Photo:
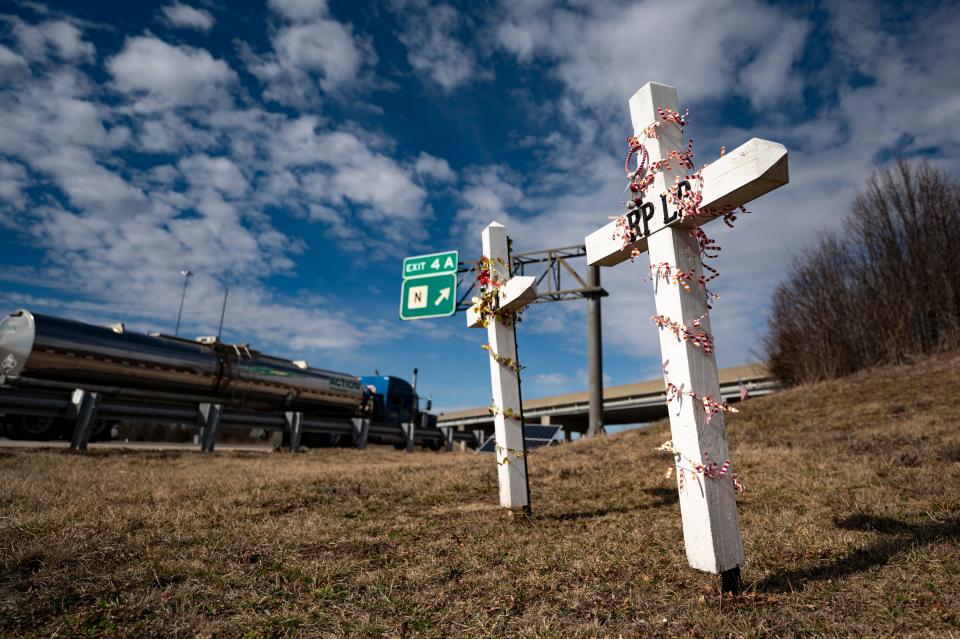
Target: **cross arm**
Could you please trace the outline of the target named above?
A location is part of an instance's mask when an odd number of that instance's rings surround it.
[[[788,152],[782,144],[758,138],[754,138],[702,169],[703,189],[699,222],[708,221],[788,183]],[[587,262],[591,265],[612,266],[629,259],[635,248],[642,252],[647,251],[647,236],[669,226],[684,225],[678,220],[665,223],[666,213],[655,212],[643,225],[649,231],[644,233],[642,228],[635,234],[636,240],[625,244],[615,219],[586,237]]]
[[[499,308],[506,312],[516,312],[534,301],[537,297],[537,291],[534,276],[514,276],[499,290]],[[468,328],[482,327],[482,317],[471,308],[467,312],[466,318]]]
[[[537,295],[537,291],[535,283],[535,277],[531,276],[516,276],[507,281],[505,286],[501,288],[499,297],[500,299],[500,309],[510,313],[518,311],[536,299]]]

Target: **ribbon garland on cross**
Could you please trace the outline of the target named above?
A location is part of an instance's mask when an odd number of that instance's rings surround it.
[[[702,224],[719,217],[730,227],[748,201],[787,183],[787,153],[783,145],[755,138],[728,154],[722,148],[720,160],[695,170],[693,141],[682,139],[690,112],[678,110],[675,88],[649,82],[629,100],[634,133],[629,139],[625,167],[627,178],[625,213],[612,218],[608,224],[585,238],[588,265],[613,266],[650,251],[650,270],[646,278],[653,281],[657,312],[650,319],[658,326],[672,438],[657,449],[675,457],[667,476],[677,475],[687,561],[694,568],[723,575],[724,590],[740,589],[739,567],[745,562],[735,498],[744,488],[731,463],[725,430],[724,415],[738,411],[721,398],[716,365],[714,336],[710,328],[709,311],[718,296],[707,287],[720,273],[705,261],[717,257],[721,247],[703,231]]]
[[[494,418],[495,453],[498,466],[498,477],[501,506],[530,513],[530,498],[520,390],[520,365],[517,356],[515,329],[519,314],[537,295],[533,277],[523,276],[511,277],[509,265],[509,242],[504,225],[493,222],[483,230],[483,256],[477,266],[479,293],[473,299],[473,305],[467,312],[467,327],[487,328],[487,343],[482,346],[489,354],[492,395],[492,403],[488,410]]]
[[[690,222],[690,234],[698,241],[702,266],[712,274],[709,278],[701,275],[695,279],[703,290],[708,310],[718,297],[707,289],[707,283],[719,276],[719,270],[707,264],[704,260],[715,258],[721,249],[713,239],[709,238],[697,221],[702,200],[704,166],[694,172],[694,140],[690,138],[684,151],[671,150],[666,157],[651,163],[646,143],[659,139],[658,129],[664,125],[674,124],[682,133],[689,120],[689,108],[682,114],[673,109],[660,107],[656,109],[660,119],[644,127],[642,136],[627,137],[629,148],[625,162],[625,171],[629,181],[626,190],[632,194],[625,207],[639,218],[643,209],[650,206],[645,201],[658,173],[669,171],[675,167],[693,172],[684,176],[676,175],[668,191],[659,195],[666,209],[667,203],[675,205],[674,217],[679,223]],[[712,355],[714,344],[713,335],[704,330],[696,330],[708,314],[704,313],[693,321],[689,327],[664,315],[655,314],[650,318],[661,329],[669,329],[677,339],[687,341],[693,346],[702,348],[705,355]],[[701,478],[723,479],[732,462],[725,459],[722,472],[714,472],[717,465],[709,460],[709,454],[704,452],[706,464],[689,461],[669,441],[656,449],[674,455],[681,491],[683,487],[683,473],[688,472],[694,480]],[[703,403],[707,424],[715,414],[739,411],[725,401],[676,386],[670,380],[667,369],[668,361],[663,366],[666,388],[666,404],[686,396]],[[682,271],[667,262],[650,265],[655,278],[661,278],[691,294],[690,280],[694,279],[693,271]],[[614,218],[617,223],[617,235],[626,248],[638,239],[628,213]],[[722,214],[724,222],[732,228],[737,215],[731,210]],[[744,487],[735,474],[731,473],[731,479],[740,494]],[[635,246],[630,249],[631,261],[641,253]],[[635,157],[637,162],[636,170],[631,170],[631,161]],[[739,212],[748,213],[741,204]],[[687,461],[686,468],[680,468],[683,461]],[[726,149],[721,149],[722,158]]]

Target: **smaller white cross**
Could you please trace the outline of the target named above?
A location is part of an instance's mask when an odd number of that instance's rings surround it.
[[[483,317],[473,308],[467,310],[467,327],[481,328],[486,320],[487,327],[494,418],[500,501],[504,508],[529,512],[530,504],[527,464],[521,419],[522,411],[515,329],[511,316],[536,299],[535,277],[525,276],[510,277],[509,268],[509,249],[506,228],[497,222],[493,222],[482,231],[483,254],[487,259],[491,279],[502,284],[497,288],[496,303],[500,315],[507,315],[506,319],[497,316]]]

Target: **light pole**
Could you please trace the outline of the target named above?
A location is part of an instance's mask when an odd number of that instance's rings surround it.
[[[223,301],[221,313],[220,322],[217,335],[217,340],[219,341],[222,331],[224,320],[228,296],[230,295],[229,288],[226,288]]]
[[[194,274],[188,269],[180,272],[180,276],[184,277],[184,282],[175,330],[175,336],[178,336],[182,315],[185,297],[189,281],[189,278]]]

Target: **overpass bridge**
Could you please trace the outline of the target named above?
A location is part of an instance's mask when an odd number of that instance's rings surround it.
[[[602,421],[605,426],[642,423],[667,417],[666,397],[663,377],[637,383],[608,387],[603,390]],[[523,414],[525,422],[558,425],[562,425],[567,436],[572,432],[584,433],[588,430],[589,402],[588,390],[555,396],[523,400]],[[751,397],[771,394],[780,388],[780,382],[773,377],[763,364],[755,363],[719,370],[721,395],[726,401],[735,402],[740,401],[740,382],[745,385]],[[493,432],[493,418],[486,406],[440,414],[438,427],[461,427],[457,430]]]

